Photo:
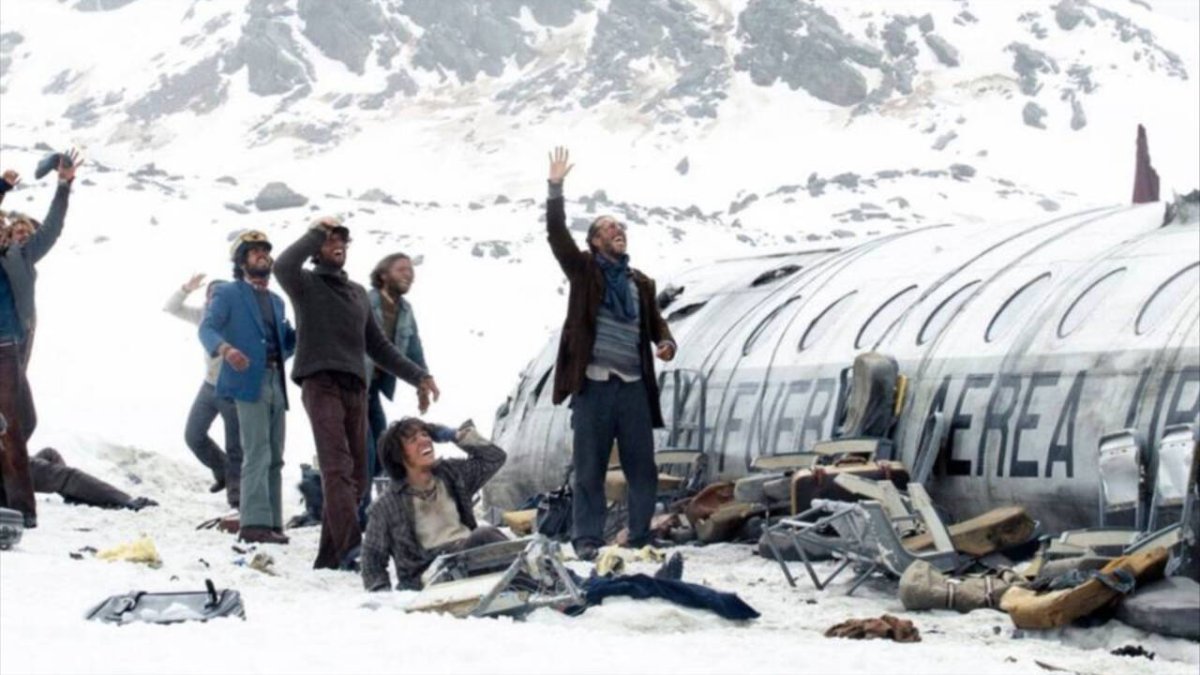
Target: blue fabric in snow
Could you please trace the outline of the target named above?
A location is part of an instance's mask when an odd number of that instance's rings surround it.
[[[601,604],[606,597],[625,596],[637,599],[660,598],[689,608],[710,610],[725,619],[742,620],[757,618],[761,615],[734,593],[716,591],[701,585],[666,579],[659,579],[642,574],[634,574],[612,578],[594,577],[586,582],[585,587],[588,606]]]

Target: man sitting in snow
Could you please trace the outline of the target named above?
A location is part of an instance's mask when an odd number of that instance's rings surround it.
[[[420,575],[438,555],[457,552],[507,539],[502,533],[489,526],[479,527],[472,511],[472,498],[506,462],[505,452],[480,435],[468,421],[458,431],[410,417],[391,424],[379,439],[379,460],[392,480],[385,493],[372,505],[361,551],[361,571],[365,588],[369,591],[387,590],[392,586],[387,569],[389,557],[395,562],[399,589],[421,589]],[[466,459],[437,459],[433,447],[433,442],[453,442],[468,455]]]

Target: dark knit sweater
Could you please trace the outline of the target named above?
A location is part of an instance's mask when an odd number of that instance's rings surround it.
[[[428,373],[397,350],[383,333],[372,313],[365,288],[348,278],[344,271],[320,267],[311,270],[303,268],[305,261],[318,253],[325,240],[325,231],[311,228],[306,234],[279,255],[274,268],[274,274],[293,305],[297,321],[297,343],[291,378],[299,384],[307,377],[322,371],[333,371],[351,374],[361,380],[365,387],[368,381],[364,356],[369,356],[379,367],[415,387]]]

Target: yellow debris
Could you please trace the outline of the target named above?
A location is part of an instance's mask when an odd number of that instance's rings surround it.
[[[633,562],[652,562],[661,563],[666,557],[664,552],[647,545],[637,550],[616,546],[607,546],[600,549],[595,565],[597,574],[605,576],[611,573],[620,573],[624,568],[626,563]]]
[[[112,561],[124,561],[138,563],[144,563],[153,568],[161,567],[162,561],[151,538],[146,535],[134,541],[124,543],[112,548],[99,552],[96,558]]]

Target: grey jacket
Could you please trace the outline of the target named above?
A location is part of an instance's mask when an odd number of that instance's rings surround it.
[[[423,369],[428,370],[421,340],[411,304],[402,297],[397,300],[398,308],[396,326],[392,335],[387,336],[400,352]],[[389,400],[393,399],[396,386],[396,378],[385,370],[374,374],[379,380],[380,392]],[[381,328],[384,324],[381,293],[378,289],[369,289],[368,296],[372,311]],[[375,371],[375,363],[368,358],[368,372]]]
[[[21,322],[27,336],[32,332],[36,321],[35,294],[36,271],[35,266],[52,248],[61,234],[69,201],[70,184],[60,182],[45,220],[23,246],[10,245],[0,256],[0,267],[7,276],[11,287],[18,318]]]
[[[385,494],[371,505],[367,528],[363,538],[360,564],[364,587],[369,591],[389,590],[391,584],[387,568],[389,558],[395,562],[398,579],[397,589],[421,589],[420,576],[437,555],[421,547],[417,537],[410,496],[405,492],[405,481],[393,479]],[[439,461],[433,470],[434,476],[443,481],[456,504],[461,522],[472,531],[478,527],[472,509],[472,498],[499,470],[506,461],[506,452],[481,437],[472,435],[457,445],[468,454],[468,459],[446,459]]]

